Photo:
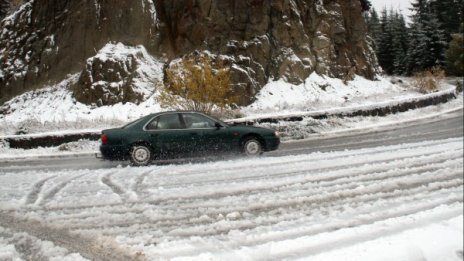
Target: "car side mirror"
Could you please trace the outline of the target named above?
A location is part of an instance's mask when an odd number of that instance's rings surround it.
[[[219,130],[219,129],[223,127],[220,123],[216,122],[215,124],[215,128]]]

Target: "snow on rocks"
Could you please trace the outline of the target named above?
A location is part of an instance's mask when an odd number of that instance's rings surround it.
[[[109,43],[98,52],[96,56],[89,58],[85,69],[82,73],[78,82],[74,88],[74,95],[78,101],[88,104],[99,106],[130,102],[138,104],[144,101],[156,92],[156,85],[162,83],[163,79],[163,68],[164,64],[150,55],[143,46],[130,47],[118,42],[117,44]]]
[[[28,92],[13,99],[5,103],[2,107],[3,112],[0,116],[0,136],[17,134],[15,133],[24,126],[32,133],[40,133],[53,131],[74,132],[77,130],[90,129],[94,131],[116,126],[121,126],[127,122],[148,114],[162,110],[154,98],[155,94],[151,96],[145,101],[139,104],[129,103],[120,103],[110,106],[94,107],[86,105],[75,100],[70,89],[73,84],[79,79],[79,73],[71,76],[57,85],[48,87],[40,90]]]
[[[0,169],[0,213],[14,213],[20,224],[27,225],[31,219],[39,221],[46,231],[48,227],[56,234],[54,227],[67,228],[77,238],[92,237],[103,244],[118,245],[132,254],[138,253],[148,260],[164,259],[177,260],[205,260],[307,259],[328,260],[348,254],[347,260],[398,260],[412,254],[432,260],[442,256],[457,261],[462,250],[462,239],[463,181],[463,137],[347,151],[254,159],[238,159],[196,164],[150,166],[141,168],[123,167],[97,170],[49,171],[26,171],[12,172]],[[369,249],[379,249],[384,246],[400,251],[384,252],[379,256]],[[389,242],[409,242],[401,247],[392,246]],[[4,219],[0,219],[0,227],[6,227]],[[10,236],[0,235],[3,240],[10,240]],[[8,244],[3,247],[0,243],[0,248],[13,249]],[[21,249],[15,248],[20,255]]]

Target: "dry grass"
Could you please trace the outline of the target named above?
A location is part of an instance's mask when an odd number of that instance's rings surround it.
[[[434,67],[430,69],[422,72],[415,73],[413,77],[413,81],[412,82],[414,86],[415,87],[419,88],[420,92],[424,93],[428,93],[433,92],[437,90],[441,82],[445,77],[445,71],[442,69],[438,67]]]

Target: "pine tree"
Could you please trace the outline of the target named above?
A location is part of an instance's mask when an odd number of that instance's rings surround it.
[[[408,49],[406,57],[406,64],[407,68],[406,69],[408,74],[411,74],[415,72],[421,71],[424,67],[424,60],[423,62],[424,57],[428,55],[427,49],[425,32],[422,24],[415,20],[414,19],[409,31],[408,38],[409,38]]]
[[[441,28],[441,24],[435,14],[430,12],[428,14],[428,18],[424,23],[424,27],[426,39],[426,47],[429,53],[425,58],[423,64],[423,68],[426,69],[431,68],[436,66],[443,67],[446,59],[445,54],[448,44],[446,40],[446,36],[444,32]]]
[[[407,56],[407,60],[408,66],[407,70],[409,74],[416,72],[425,70],[437,66],[441,67],[445,65],[445,51],[447,48],[446,36],[441,28],[441,23],[433,12],[430,3],[424,0],[417,0],[412,3],[413,10],[412,22],[409,37],[409,44]]]
[[[411,2],[411,6],[412,6],[411,10],[413,13],[412,17],[414,21],[413,22],[419,23],[423,23],[427,18],[427,14],[429,9],[429,5],[427,1],[428,0],[416,0]]]
[[[0,0],[0,20],[4,20],[3,19],[7,14],[9,10],[10,7],[9,0]]]
[[[394,54],[392,51],[393,47],[392,43],[393,31],[391,17],[386,8],[384,8],[381,13],[380,24],[381,32],[378,38],[377,45],[377,55],[380,65],[388,75],[393,73]]]
[[[397,11],[396,11],[391,14],[392,18],[391,17],[392,23],[392,51],[394,56],[393,63],[393,73],[397,75],[401,75],[406,73],[407,69],[406,62],[406,55],[408,47],[407,43],[408,41],[408,31],[405,20],[403,15]]]
[[[376,8],[373,8],[368,11],[370,12],[366,12],[365,16],[369,34],[377,45],[380,36],[382,32],[380,21],[377,13],[375,9]]]
[[[463,22],[464,0],[430,0],[430,3],[429,3],[431,11],[436,17],[441,24],[441,28],[446,34],[446,39],[448,43],[451,39],[451,34],[458,33],[460,32],[460,27]]]

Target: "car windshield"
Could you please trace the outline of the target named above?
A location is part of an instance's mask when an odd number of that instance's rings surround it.
[[[230,125],[226,123],[219,119],[208,115],[207,117],[219,123],[225,127],[227,127]]]
[[[222,125],[226,127],[227,127],[230,125],[226,123],[221,120],[215,118],[216,121],[217,119],[217,123],[218,122]]]

